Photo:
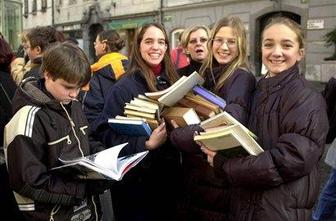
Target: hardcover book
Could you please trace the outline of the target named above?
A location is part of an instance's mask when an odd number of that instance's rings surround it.
[[[109,119],[108,120],[109,126],[118,133],[121,134],[132,136],[144,136],[148,137],[151,135],[152,131],[151,127],[149,125],[145,120],[139,119],[129,119],[131,118],[121,119],[111,118]]]
[[[177,107],[170,107],[166,109],[163,111],[162,116],[168,124],[172,120],[173,120],[181,127],[188,125],[195,124],[197,124],[201,122],[199,117],[193,108]]]
[[[148,153],[148,151],[146,151],[127,156],[122,157],[118,157],[119,154],[123,147],[129,143],[124,143],[107,149],[91,155],[70,160],[58,159],[63,165],[51,169],[53,172],[62,174],[71,175],[75,176],[81,179],[107,179],[114,180],[118,181],[122,179],[125,174],[132,168],[136,166]]]
[[[207,100],[213,103],[214,104],[218,105],[221,109],[224,109],[226,105],[226,101],[220,97],[208,90],[202,87],[202,86],[197,85],[193,87],[194,94],[195,93],[201,96]]]

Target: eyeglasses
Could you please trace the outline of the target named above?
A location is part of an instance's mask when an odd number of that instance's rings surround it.
[[[198,42],[202,43],[202,44],[207,42],[209,40],[206,38],[202,38],[202,37],[198,39],[196,38],[190,39],[188,43],[190,44],[194,44],[193,45],[198,43]]]
[[[221,46],[225,43],[228,48],[233,48],[237,46],[237,40],[235,39],[231,39],[233,38],[226,39],[218,37],[214,38],[213,41],[214,45],[219,46]]]

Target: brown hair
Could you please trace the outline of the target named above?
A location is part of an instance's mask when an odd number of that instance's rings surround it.
[[[91,71],[89,62],[84,52],[78,47],[71,43],[67,42],[61,43],[56,43],[48,48],[44,53],[42,58],[42,62],[41,69],[42,73],[47,72],[49,73],[53,80],[62,79],[70,83],[77,83],[80,88],[85,85],[89,82],[91,75]]]
[[[98,38],[102,43],[106,43],[107,47],[106,53],[113,52],[117,52],[121,50],[125,45],[125,44],[124,40],[120,38],[120,36],[117,31],[113,30],[105,30],[99,33],[98,34]]]
[[[289,18],[285,17],[277,16],[278,17],[273,17],[268,20],[265,27],[262,32],[262,41],[263,39],[263,35],[265,30],[272,26],[276,24],[281,24],[286,26],[292,30],[297,36],[297,39],[299,44],[299,48],[302,49],[304,48],[304,36],[303,31],[299,24],[296,23],[296,22]]]
[[[34,48],[38,46],[40,47],[42,52],[44,52],[51,43],[60,42],[64,41],[64,37],[62,33],[58,31],[54,28],[50,26],[46,26],[48,27],[38,27],[34,28],[27,33],[26,35],[26,39],[30,42],[30,47]]]
[[[209,35],[210,31],[208,27],[204,25],[193,25],[189,27],[183,31],[181,39],[181,46],[185,49],[187,48],[190,38],[191,33],[192,33],[200,29],[203,29],[207,34],[209,38]]]
[[[150,23],[144,25],[138,29],[135,35],[134,41],[131,52],[129,65],[128,66],[128,73],[133,74],[140,71],[144,78],[151,92],[152,91],[157,91],[156,84],[156,80],[153,72],[151,68],[144,60],[141,55],[140,50],[140,45],[144,35],[148,28],[155,27],[162,31],[165,38],[165,42],[167,46],[167,50],[166,51],[162,62],[162,66],[165,70],[170,84],[174,83],[178,78],[178,76],[173,66],[169,52],[170,50],[167,33],[162,25],[157,23]]]

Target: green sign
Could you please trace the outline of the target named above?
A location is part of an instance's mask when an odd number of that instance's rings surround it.
[[[150,23],[154,22],[154,17],[146,17],[144,18],[134,18],[118,20],[113,20],[110,22],[106,24],[106,28],[109,29],[134,29],[146,23]]]

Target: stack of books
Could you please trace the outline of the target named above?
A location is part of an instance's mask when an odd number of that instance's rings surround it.
[[[160,118],[160,114],[162,109],[162,105],[158,102],[143,95],[139,95],[128,103],[125,104],[124,111],[124,116],[117,116],[113,118],[108,119],[108,123],[114,130],[120,134],[128,135],[133,136],[150,136],[153,130],[159,126]]]
[[[202,132],[194,137],[195,141],[199,142],[207,147],[211,150],[217,151],[220,150],[226,150],[230,151],[233,149],[237,150],[236,148],[242,149],[248,153],[252,155],[258,155],[263,152],[263,150],[256,141],[257,137],[247,128],[237,120],[228,113],[224,111],[202,122],[200,125],[204,130],[206,132]]]

